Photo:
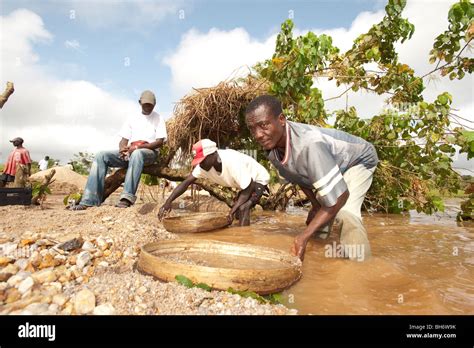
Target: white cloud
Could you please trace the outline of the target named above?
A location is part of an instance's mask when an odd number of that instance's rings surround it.
[[[37,62],[39,58],[34,52],[32,48],[32,43],[47,43],[52,41],[53,36],[44,27],[42,19],[34,13],[25,9],[20,9],[13,12],[7,17],[2,17],[2,24],[1,22],[2,34],[0,37],[0,51],[3,68],[2,73],[6,71],[8,67],[16,67],[20,65],[29,65]]]
[[[275,35],[262,42],[252,39],[245,29],[241,28],[225,31],[214,28],[204,34],[192,28],[183,36],[177,50],[173,53],[166,56],[161,62],[170,67],[172,75],[172,88],[179,97],[191,91],[193,87],[207,87],[212,86],[232,76],[240,76],[248,74],[248,67],[271,56],[274,48]]]
[[[96,151],[100,149],[112,149],[117,147],[119,138],[116,134],[123,120],[133,112],[139,112],[139,107],[136,101],[117,98],[90,82],[79,80],[60,80],[53,75],[50,69],[39,64],[39,58],[34,51],[33,44],[37,42],[50,42],[53,36],[46,30],[40,17],[29,10],[16,10],[8,15],[0,17],[0,24],[3,29],[0,39],[2,56],[2,66],[0,73],[1,89],[6,81],[13,81],[15,85],[15,92],[2,109],[0,117],[0,158],[3,162],[12,148],[7,140],[17,136],[22,136],[34,159],[38,160],[46,154],[64,161],[72,157],[73,153],[80,151]]]

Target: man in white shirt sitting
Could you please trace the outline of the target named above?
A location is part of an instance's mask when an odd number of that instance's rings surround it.
[[[185,192],[190,185],[200,178],[205,179],[222,186],[236,188],[240,190],[228,216],[228,221],[231,225],[235,215],[239,220],[240,226],[248,226],[250,223],[250,209],[257,204],[266,189],[269,182],[270,176],[264,167],[251,157],[237,151],[229,149],[223,150],[218,150],[215,142],[208,139],[203,139],[193,145],[194,158],[191,165],[195,167],[192,172],[171,194],[164,204],[160,209],[158,216],[160,220],[171,210],[171,204],[174,200]]]
[[[135,194],[139,184],[143,167],[154,163],[157,157],[157,149],[164,144],[167,137],[166,127],[163,119],[157,112],[153,111],[156,104],[156,98],[152,91],[144,91],[141,95],[139,102],[142,110],[141,114],[132,115],[124,124],[119,133],[122,138],[119,144],[119,149],[114,151],[104,151],[97,154],[91,168],[84,192],[80,204],[69,208],[75,210],[83,210],[91,206],[98,206],[103,202],[104,187],[106,174],[109,167],[119,167],[128,168],[125,179],[124,188],[116,207],[122,208],[126,208],[135,203],[136,198]]]

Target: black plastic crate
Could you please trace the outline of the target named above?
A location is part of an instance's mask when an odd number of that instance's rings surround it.
[[[32,193],[31,188],[0,188],[0,206],[13,205],[31,205]]]

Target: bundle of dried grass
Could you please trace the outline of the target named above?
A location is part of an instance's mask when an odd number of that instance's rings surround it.
[[[242,79],[232,79],[221,82],[216,87],[195,89],[193,93],[184,97],[176,105],[174,111],[174,118],[167,123],[168,136],[168,145],[175,151],[180,148],[185,153],[189,153],[194,143],[203,138],[208,138],[214,141],[221,147],[229,145],[230,141],[238,137],[241,130],[245,126],[244,119],[244,111],[249,102],[258,95],[266,93],[268,89],[267,81],[258,79],[250,75]]]

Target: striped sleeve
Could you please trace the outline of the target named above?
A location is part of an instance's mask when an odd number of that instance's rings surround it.
[[[338,198],[348,189],[339,167],[336,162],[334,157],[329,150],[328,146],[324,143],[320,142],[316,142],[307,146],[303,153],[307,175],[309,180],[316,191],[316,197],[321,206],[330,207],[336,204]]]

